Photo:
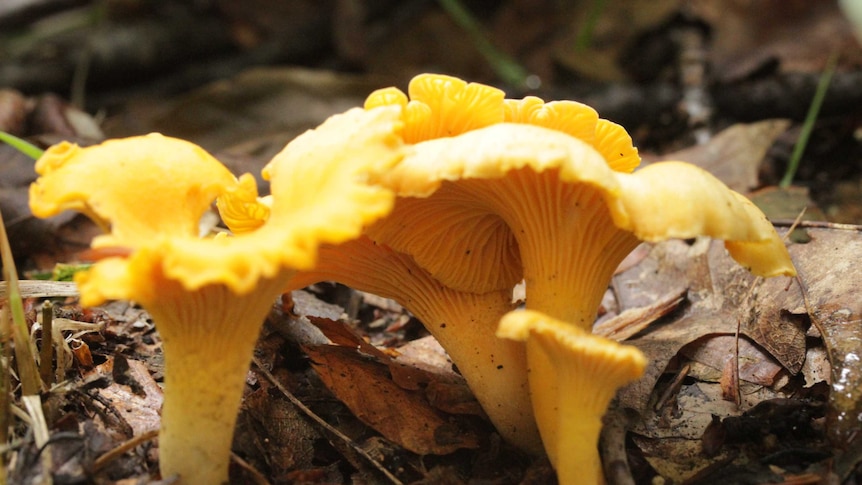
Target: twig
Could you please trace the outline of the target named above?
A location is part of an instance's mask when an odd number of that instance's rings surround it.
[[[44,385],[49,388],[53,385],[53,341],[52,337],[53,327],[53,305],[50,301],[46,301],[43,305],[42,310],[42,334],[40,354],[39,371]]]
[[[659,398],[656,403],[653,409],[656,411],[662,410],[661,409],[671,397],[681,386],[691,369],[691,365],[687,363],[680,370]]]
[[[133,437],[114,448],[96,458],[93,463],[91,471],[94,473],[100,470],[112,461],[141,444],[158,436],[158,429],[148,431]]]
[[[252,362],[266,379],[272,383],[289,401],[307,416],[329,433],[342,441],[354,451],[364,458],[386,477],[392,484],[399,485],[403,485],[401,481],[348,437],[321,418],[299,400],[272,375],[259,361],[256,357],[253,357]]]
[[[26,298],[65,297],[75,297],[79,294],[75,282],[36,280],[19,280],[18,284],[21,297]],[[0,282],[0,299],[6,298],[7,290],[7,282]]]
[[[231,453],[231,459],[235,461],[239,466],[251,474],[253,480],[256,485],[270,485],[270,483],[263,474],[246,461],[239,456],[234,453]]]
[[[775,219],[769,221],[775,226],[793,226],[803,228],[818,228],[843,230],[862,231],[862,225],[852,224],[837,223],[826,221],[810,221],[802,220],[797,223],[795,220],[785,219]]]

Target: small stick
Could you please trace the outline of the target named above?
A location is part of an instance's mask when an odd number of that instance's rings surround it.
[[[158,430],[154,429],[133,437],[95,459],[93,463],[91,471],[94,473],[102,469],[110,462],[141,444],[158,436]]]
[[[392,484],[399,485],[404,484],[381,464],[372,457],[367,452],[336,428],[332,426],[316,414],[306,406],[285,387],[262,365],[256,357],[253,357],[252,362],[263,375],[268,380],[295,406],[311,419],[328,432],[335,436],[346,444],[355,452],[364,458],[386,477]]]
[[[53,305],[50,301],[46,301],[43,305],[42,310],[42,334],[40,354],[39,372],[44,385],[49,389],[53,384],[53,341],[52,337],[53,333]]]

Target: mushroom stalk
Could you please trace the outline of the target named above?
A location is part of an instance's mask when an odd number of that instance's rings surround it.
[[[162,338],[165,361],[165,392],[159,441],[160,471],[164,478],[178,476],[182,484],[227,484],[232,439],[250,362],[260,328],[272,303],[271,296],[277,294],[286,278],[282,277],[276,280],[261,280],[258,288],[249,294],[238,296],[224,285],[210,285],[193,292],[174,291],[171,298],[161,298],[145,306],[158,326]],[[179,285],[175,282],[166,280],[163,285]],[[213,332],[220,333],[219,338],[213,338]]]
[[[556,169],[538,173],[521,170],[504,179],[492,181],[496,186],[507,185],[505,193],[522,194],[541,205],[526,213],[517,200],[491,197],[487,188],[483,196],[512,229],[520,247],[526,286],[526,308],[575,325],[583,331],[590,332],[601,300],[617,266],[640,242],[636,237],[612,224],[610,214],[599,190],[588,184],[560,183]],[[540,432],[546,442],[556,442],[582,438],[570,435],[558,436],[562,426],[556,421],[565,396],[558,396],[560,379],[548,379],[531,386],[532,405]],[[529,372],[536,376],[553,375],[555,371],[547,356],[539,352],[536,344],[529,340],[526,349]],[[478,193],[490,183],[479,180],[460,181],[458,188]],[[549,456],[554,449],[546,446]]]
[[[500,317],[513,309],[510,291],[495,291],[480,293],[457,291],[442,284],[423,269],[409,256],[372,241],[364,237],[338,245],[321,247],[318,265],[312,271],[299,273],[288,285],[293,289],[324,280],[337,281],[357,289],[396,300],[416,316],[447,352],[495,427],[505,440],[533,454],[541,454],[542,446],[531,408],[527,380],[525,349],[522,343],[499,338],[495,334]]]
[[[493,212],[499,215],[511,229],[518,243],[526,284],[526,306],[563,321],[570,322],[587,331],[592,327],[600,302],[617,266],[640,242],[633,234],[614,225],[602,194],[603,190],[587,183],[565,183],[560,180],[557,169],[537,173],[527,168],[511,172],[507,178],[492,180],[461,180],[455,187],[485,201]],[[499,193],[508,194],[519,194],[518,198],[500,197]]]
[[[646,366],[646,360],[642,353],[634,347],[621,345],[607,339],[589,334],[573,325],[549,317],[539,312],[527,310],[511,312],[501,319],[498,336],[526,342],[528,353],[547,363],[549,372],[540,379],[530,379],[530,387],[534,395],[550,383],[554,383],[559,390],[553,397],[554,415],[549,417],[555,431],[552,435],[546,434],[546,429],[541,429],[545,448],[561,485],[604,483],[598,446],[603,416],[618,388],[639,377]]]

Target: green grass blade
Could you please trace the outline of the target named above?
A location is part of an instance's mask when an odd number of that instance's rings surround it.
[[[605,8],[606,4],[606,0],[593,0],[593,2],[584,21],[580,27],[575,42],[575,50],[581,52],[587,49],[592,42],[593,34],[596,26]]]
[[[438,2],[454,21],[470,35],[476,47],[495,72],[506,84],[521,88],[526,87],[529,75],[528,71],[510,56],[495,47],[488,38],[479,24],[467,9],[463,6],[459,0],[438,0]]]
[[[815,93],[805,119],[798,139],[796,143],[784,175],[779,183],[779,187],[786,188],[790,186],[797,171],[803,154],[807,146],[808,141],[812,132],[827,91],[836,68],[838,57],[837,52],[833,52],[830,56],[824,71],[820,77]]]
[[[42,156],[44,151],[37,147],[22,139],[8,133],[0,131],[0,141],[4,142],[26,155],[35,160]]]

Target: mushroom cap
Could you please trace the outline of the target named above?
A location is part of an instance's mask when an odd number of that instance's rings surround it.
[[[369,185],[370,172],[387,170],[401,159],[400,108],[383,108],[366,111],[358,108],[329,119],[317,129],[302,134],[275,157],[266,170],[275,194],[271,206],[257,202],[253,180],[247,175],[238,180],[212,157],[190,143],[157,135],[115,140],[84,149],[65,144],[47,152],[37,165],[41,175],[31,188],[31,202],[37,215],[46,216],[67,208],[84,210],[112,232],[97,241],[103,246],[121,246],[128,255],[107,257],[76,276],[83,306],[92,306],[108,299],[132,299],[142,304],[153,317],[162,338],[166,364],[165,373],[166,392],[160,432],[161,470],[164,476],[179,474],[184,483],[226,483],[232,436],[247,371],[259,329],[274,300],[297,270],[313,267],[320,244],[337,243],[357,237],[365,225],[390,212],[395,194],[386,188]],[[219,205],[232,211],[235,220],[250,219],[246,232],[233,237],[199,238],[196,230],[200,216],[218,196],[225,198]]]
[[[372,238],[412,255],[418,263],[447,285],[459,290],[480,292],[510,289],[523,278],[522,264],[517,241],[501,219],[468,199],[449,193],[449,200],[439,197],[421,200],[437,189],[441,180],[455,180],[460,176],[482,178],[484,169],[493,178],[494,167],[476,167],[473,173],[459,173],[460,167],[449,165],[448,161],[424,157],[425,166],[418,179],[439,168],[440,172],[428,180],[410,180],[407,167],[385,177],[385,183],[398,192],[399,198],[391,215],[376,224],[367,232]],[[631,139],[622,127],[603,119],[590,107],[574,101],[558,101],[546,103],[536,96],[519,100],[505,99],[502,91],[475,83],[467,83],[454,77],[422,73],[409,83],[408,95],[393,87],[376,91],[367,98],[365,108],[394,104],[403,107],[403,138],[418,148],[430,140],[457,137],[472,131],[491,129],[498,124],[515,124],[526,127],[539,126],[564,133],[583,141],[604,157],[604,162],[614,170],[631,171],[640,161]],[[503,138],[482,138],[487,144],[503,143],[509,147],[516,146]],[[522,153],[512,156],[526,158],[532,154]],[[482,147],[476,146],[476,155],[481,156]],[[443,209],[435,207],[439,203],[446,205]]]
[[[632,172],[640,163],[640,158],[630,136],[623,127],[608,120],[599,118],[594,109],[582,103],[567,100],[546,102],[534,96],[529,96],[520,100],[506,99],[504,121],[514,123],[535,125],[566,133],[591,145],[604,157],[606,162],[614,171]]]
[[[94,247],[134,247],[142,241],[168,234],[180,237],[198,237],[198,221],[216,196],[237,182],[228,169],[201,148],[186,141],[153,133],[145,136],[109,140],[99,145],[83,148],[69,142],[62,142],[49,148],[36,162],[35,169],[40,176],[30,187],[30,204],[33,214],[39,217],[49,217],[69,208],[84,213],[109,233],[95,238]]]
[[[702,169],[680,162],[659,162],[633,173],[611,169],[605,157],[591,145],[557,130],[528,125],[501,123],[455,136],[418,143],[398,166],[383,174],[379,182],[400,194],[392,214],[369,228],[369,236],[411,256],[445,285],[464,291],[489,291],[511,286],[521,279],[525,257],[524,239],[550,237],[564,219],[576,231],[575,215],[586,211],[586,205],[600,204],[596,216],[583,216],[583,233],[592,233],[602,223],[648,241],[704,235],[724,240],[732,256],[759,276],[795,275],[786,247],[764,215],[755,206]],[[542,244],[544,253],[577,250],[572,241],[586,239],[573,232],[552,243]],[[595,191],[594,202],[576,202],[560,195],[576,186]],[[530,234],[526,227],[535,226],[547,221],[538,234]],[[608,261],[614,267],[619,261]]]
[[[219,205],[233,207],[252,190],[253,180],[247,175],[238,180],[209,154],[189,143],[159,135],[113,140],[94,147],[80,148],[65,144],[51,150],[37,163],[41,176],[31,187],[31,203],[37,215],[48,216],[65,209],[84,210],[113,231],[97,240],[98,247],[117,246],[128,248],[129,256],[103,259],[79,277],[83,305],[95,305],[107,299],[133,299],[144,303],[158,294],[136,275],[157,274],[180,282],[188,291],[214,284],[224,284],[240,295],[254,290],[259,278],[272,278],[281,271],[311,268],[315,262],[318,244],[339,242],[359,236],[363,227],[391,211],[394,196],[389,189],[368,184],[369,172],[386,171],[403,157],[401,141],[396,132],[400,127],[400,109],[391,107],[367,111],[358,108],[336,116],[292,141],[266,167],[274,193],[283,194],[272,202],[267,221],[252,231],[232,237],[198,238],[197,221],[218,195],[225,199]],[[264,210],[259,206],[247,205],[244,210]]]
[[[455,77],[432,74],[422,74],[413,78],[408,86],[409,97],[396,88],[386,88],[375,91],[366,98],[365,109],[394,105],[403,107],[402,117],[404,124],[401,134],[406,143],[414,143],[425,140],[456,135],[503,121],[504,113],[504,91],[478,83],[468,83]]]

